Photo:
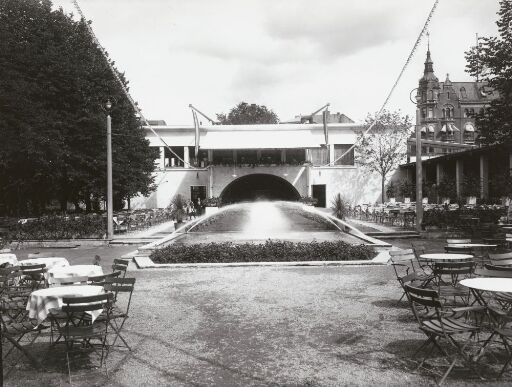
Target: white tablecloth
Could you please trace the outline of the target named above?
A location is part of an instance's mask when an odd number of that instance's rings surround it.
[[[70,265],[72,266],[60,267],[55,267],[48,270],[48,281],[51,285],[53,277],[54,278],[84,277],[97,276],[103,275],[103,271],[101,266],[95,265]]]
[[[69,266],[69,263],[66,258],[60,257],[47,257],[43,258],[33,258],[20,261],[19,262],[20,266],[29,265],[45,264],[47,269],[49,270],[53,268],[64,267]]]
[[[503,292],[512,293],[512,278],[471,278],[459,281],[461,285],[474,289],[482,291],[499,292]]]
[[[98,295],[104,293],[104,290],[102,286],[79,285],[69,285],[71,286],[54,287],[35,291],[31,293],[26,308],[29,312],[29,317],[37,320],[40,322],[44,321],[47,317],[50,309],[63,307],[62,301],[64,297],[77,297]],[[91,313],[93,320],[101,314],[101,310]]]
[[[11,253],[0,253],[0,265],[7,263],[8,263],[14,266],[18,264],[18,261],[16,255]]]

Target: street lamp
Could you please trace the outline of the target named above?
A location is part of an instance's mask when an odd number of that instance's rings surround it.
[[[110,99],[109,98],[105,104],[105,109],[107,113],[107,239],[113,239],[113,199],[112,176],[112,152],[111,129],[111,118],[110,113],[112,106]]]

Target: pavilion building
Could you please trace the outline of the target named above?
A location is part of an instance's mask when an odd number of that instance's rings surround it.
[[[252,125],[200,125],[197,151],[196,155],[196,131],[194,126],[179,126],[159,125],[144,128],[151,147],[159,147],[160,156],[155,165],[155,183],[157,188],[150,196],[135,198],[132,202],[133,208],[156,208],[168,206],[177,193],[197,203],[197,198],[220,197],[223,203],[229,203],[259,199],[282,200],[298,200],[302,197],[315,197],[320,207],[329,207],[334,196],[339,193],[352,203],[375,202],[379,197],[379,179],[370,178],[355,164],[354,151],[351,147],[356,141],[357,135],[362,129],[362,124],[333,122],[327,124],[327,135],[324,130],[324,125],[315,123]]]

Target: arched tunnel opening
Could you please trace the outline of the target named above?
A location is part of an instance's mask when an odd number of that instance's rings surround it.
[[[242,202],[265,200],[274,201],[280,200],[289,201],[296,201],[300,199],[300,195],[294,186],[283,178],[274,175],[266,174],[251,174],[239,178],[228,184],[222,192],[220,198],[223,204],[228,204]]]

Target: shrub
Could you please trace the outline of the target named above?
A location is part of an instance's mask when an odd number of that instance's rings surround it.
[[[477,207],[472,209],[453,210],[433,209],[425,211],[423,215],[422,227],[431,226],[435,226],[444,229],[449,227],[452,228],[463,228],[468,226],[467,221],[464,217],[478,217],[481,223],[491,223],[496,224],[500,218],[505,215],[505,209],[493,208]]]
[[[363,245],[352,245],[342,241],[298,242],[268,240],[263,244],[248,243],[238,244],[230,242],[185,245],[177,244],[172,244],[156,251],[151,254],[151,259],[157,263],[218,263],[241,262],[260,262],[321,261],[371,260],[375,254],[371,247]]]
[[[170,211],[170,216],[174,219],[179,223],[181,223],[186,215],[185,207],[186,205],[184,197],[180,194],[176,194],[173,198],[170,205],[171,210]]]
[[[221,204],[221,199],[218,197],[210,197],[212,198],[207,198],[202,202],[205,207],[219,207]]]
[[[76,239],[79,238],[103,238],[106,228],[106,220],[101,216],[65,217],[58,216],[50,216],[28,221],[24,223],[17,223],[9,229],[8,238],[13,241],[34,240]]]
[[[348,216],[350,209],[350,207],[346,200],[342,197],[340,193],[338,193],[334,198],[332,201],[331,206],[332,213],[336,218],[344,220],[346,216]]]

